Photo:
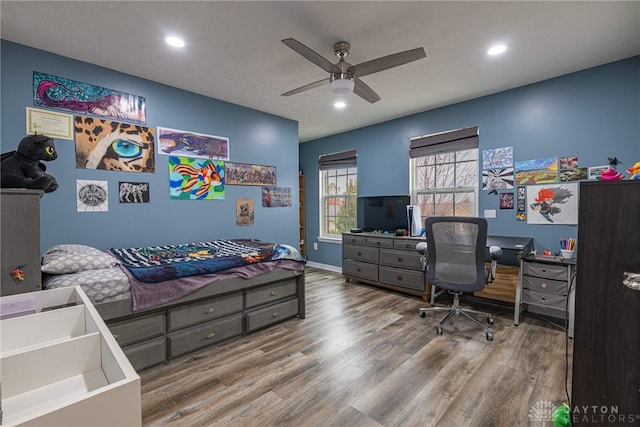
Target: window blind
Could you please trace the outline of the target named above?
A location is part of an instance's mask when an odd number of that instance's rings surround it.
[[[323,155],[319,157],[319,170],[335,169],[353,167],[357,167],[357,150],[350,150],[348,151],[340,152]]]
[[[410,147],[409,154],[411,158],[422,157],[439,153],[457,151],[475,148],[479,147],[479,137],[478,126],[473,126],[465,128],[416,137],[410,139]]]

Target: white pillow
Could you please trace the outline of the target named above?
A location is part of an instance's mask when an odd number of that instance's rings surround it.
[[[92,247],[78,244],[61,244],[53,247],[46,251],[42,258],[42,262],[41,271],[46,273],[55,274],[64,274],[75,273],[83,271],[101,269],[113,267],[119,264],[118,260],[109,254]]]

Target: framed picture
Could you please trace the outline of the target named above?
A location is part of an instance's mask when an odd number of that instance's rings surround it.
[[[225,170],[225,182],[229,185],[248,185],[271,186],[275,186],[277,181],[275,166],[268,166],[260,165],[225,162],[224,168]]]

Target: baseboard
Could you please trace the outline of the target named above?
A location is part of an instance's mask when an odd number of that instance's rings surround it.
[[[342,269],[341,266],[336,266],[318,263],[310,261],[307,261],[306,265],[310,267],[326,270],[338,273],[342,273]]]

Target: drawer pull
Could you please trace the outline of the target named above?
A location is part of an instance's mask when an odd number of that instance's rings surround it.
[[[396,280],[401,282],[403,280],[402,276],[397,276]]]
[[[401,257],[400,257],[396,260],[400,263],[404,262],[403,258]]]
[[[276,290],[272,290],[274,291],[271,291],[270,295],[272,296],[276,296],[278,292]]]
[[[215,335],[215,333],[213,332],[211,332],[206,335],[206,339],[210,339],[214,337]]]
[[[547,288],[547,284],[546,282],[542,282],[541,285],[541,287],[544,288],[542,289]]]
[[[274,318],[279,316],[279,312],[274,312],[273,315]]]
[[[360,256],[358,257],[362,256],[362,253],[361,252],[357,252],[357,256]]]
[[[211,314],[216,310],[213,308],[209,308],[205,310],[205,314]]]
[[[112,335],[115,340],[117,341],[119,338],[119,334],[114,334]]]
[[[376,242],[376,245],[379,246],[380,246],[381,242]]]
[[[356,270],[359,274],[361,271],[361,270],[358,266],[358,268],[356,268]]]

